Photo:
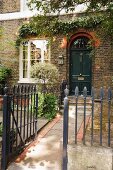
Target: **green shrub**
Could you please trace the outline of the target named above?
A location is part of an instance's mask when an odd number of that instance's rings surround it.
[[[39,92],[38,95],[38,117],[44,116],[43,115],[43,110],[44,98],[44,94],[43,94]]]
[[[6,80],[11,73],[11,69],[7,68],[3,66],[0,66],[0,82],[2,82]]]
[[[55,95],[51,94],[47,94],[39,93],[38,96],[38,114],[37,112],[39,118],[40,117],[44,117],[49,120],[53,119],[56,115],[57,107],[57,97]]]
[[[49,120],[53,119],[56,115],[57,105],[57,97],[55,95],[51,94],[46,94],[44,100],[43,111],[44,117],[48,119]]]
[[[31,68],[31,76],[33,79],[34,77],[36,81],[37,79],[38,85],[42,85],[44,84],[47,90],[48,86],[47,87],[48,83],[50,87],[51,86],[57,83],[58,81],[59,74],[58,73],[58,69],[53,64],[49,63],[35,63]]]
[[[0,94],[2,94],[3,89],[5,85],[7,82],[8,77],[11,75],[11,69],[8,68],[1,65],[0,66]]]
[[[57,84],[59,75],[58,73],[58,69],[53,64],[49,63],[35,63],[31,68],[31,77],[36,79],[38,83],[38,117],[40,117],[42,116],[48,119],[49,120],[53,119],[56,115],[57,102],[57,98],[54,94],[50,93],[49,92],[54,85]],[[42,93],[41,92],[44,87],[45,89],[44,94]]]
[[[40,119],[40,117],[44,117],[49,120],[53,119],[56,115],[57,109],[57,97],[53,94],[48,94],[38,93],[38,112],[36,113]],[[31,103],[32,108],[34,111],[35,114],[34,99],[34,97],[32,97],[32,105]]]

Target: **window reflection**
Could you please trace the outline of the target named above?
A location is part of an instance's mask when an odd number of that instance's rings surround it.
[[[71,48],[79,49],[82,48],[86,48],[84,49],[89,48],[90,44],[90,42],[88,38],[86,37],[76,37],[78,38],[74,40],[71,46]]]
[[[24,43],[23,46],[23,78],[27,78],[27,73],[28,59],[28,43]]]
[[[48,41],[46,40],[35,40],[31,41],[31,64],[34,64],[36,62],[44,62],[49,59],[48,56]]]
[[[40,62],[49,62],[50,59],[49,54],[49,45],[47,40],[28,40],[30,41],[26,41],[22,43],[22,55],[21,62],[23,63],[19,64],[22,66],[23,73],[22,74],[22,78],[30,78],[30,67],[37,62],[39,63]]]

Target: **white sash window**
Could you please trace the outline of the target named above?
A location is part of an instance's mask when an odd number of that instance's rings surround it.
[[[30,70],[31,66],[37,62],[50,62],[50,54],[49,45],[47,40],[28,40],[30,41],[23,42],[22,46],[21,44],[20,53],[20,69],[19,82],[25,82],[27,83],[32,81],[30,77]]]

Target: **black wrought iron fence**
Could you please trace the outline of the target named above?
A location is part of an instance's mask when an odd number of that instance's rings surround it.
[[[2,148],[2,160],[1,162],[2,170],[6,170],[8,162],[16,155],[18,155],[24,148],[27,143],[32,139],[32,140],[37,136],[37,132],[44,126],[50,121],[46,119],[44,119],[43,114],[41,119],[40,115],[40,111],[43,106],[39,106],[40,98],[42,96],[46,97],[48,93],[49,94],[54,96],[55,95],[56,97],[55,102],[56,100],[55,106],[59,104],[60,106],[60,99],[61,97],[59,84],[52,85],[48,84],[46,84],[46,86],[42,84],[40,89],[37,90],[36,85],[19,85],[15,86],[12,88],[5,88],[5,93],[3,97],[3,127]],[[44,95],[40,95],[40,93],[42,94]],[[38,124],[40,123],[41,125]]]
[[[36,86],[14,86],[14,87],[11,93],[11,90],[7,88],[5,88],[5,94],[3,98],[3,129],[2,148],[2,170],[5,170],[9,161],[10,161],[10,158],[22,151],[25,146],[25,145],[30,139],[35,137],[37,134],[37,124],[38,100],[38,95],[36,91]]]
[[[60,103],[61,105],[63,101],[65,96],[64,90],[65,90],[68,83],[67,84],[67,80],[63,80],[61,84],[60,85]]]
[[[91,97],[87,95],[87,89],[88,88],[84,87],[82,96],[79,95],[79,89],[77,86],[75,89],[75,94],[73,98],[74,101],[75,99],[74,112],[74,120],[75,124],[74,135],[73,141],[74,139],[75,144],[82,142],[84,146],[85,145],[89,145],[92,146],[92,145],[96,146],[100,145],[101,146],[113,147],[113,100],[112,91],[109,87],[106,94],[101,86],[100,93],[98,99],[95,98],[96,94],[96,90],[92,87],[91,93]],[[63,170],[67,170],[67,147],[69,140],[68,134],[70,133],[69,124],[69,103],[70,101],[68,97],[69,90],[66,87],[65,92],[64,105],[63,134]],[[82,114],[82,128],[80,134],[79,133],[80,128],[78,128],[79,124],[79,119]],[[78,112],[80,107],[82,107],[82,113]],[[90,106],[90,110],[88,110],[88,105]]]
[[[62,103],[65,96],[64,91],[66,87],[67,83],[67,81],[65,80],[63,80],[60,85],[59,83],[53,84],[41,84],[38,86],[40,90],[39,91],[44,94],[48,94],[49,93],[54,94],[57,98],[59,108]]]

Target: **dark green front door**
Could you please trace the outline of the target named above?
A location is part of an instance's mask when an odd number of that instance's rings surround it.
[[[90,95],[91,91],[91,61],[90,52],[92,51],[84,48],[79,48],[81,49],[71,49],[70,52],[70,94],[74,94],[75,90],[75,87],[78,86],[79,88],[79,93],[80,95],[83,94],[83,89],[86,85],[88,91],[88,95]]]

